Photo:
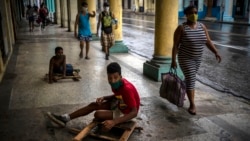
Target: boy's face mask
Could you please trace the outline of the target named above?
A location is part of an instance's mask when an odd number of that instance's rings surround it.
[[[110,84],[113,89],[117,89],[121,87],[122,85],[122,81],[120,79],[119,81],[112,83],[110,83]]]
[[[106,11],[109,11],[109,7],[104,7],[105,12]]]
[[[88,8],[86,7],[82,7],[82,11],[87,12]]]
[[[188,20],[194,23],[195,22],[197,22],[198,18],[198,14],[190,14],[187,18]]]
[[[112,88],[113,89],[117,89],[121,87],[122,85],[122,76],[117,72],[113,73],[108,73],[108,81]]]

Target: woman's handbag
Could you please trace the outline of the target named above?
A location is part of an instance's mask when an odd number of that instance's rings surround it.
[[[184,100],[186,92],[186,87],[184,81],[181,80],[177,75],[176,69],[170,68],[169,72],[167,73],[162,73],[161,75],[162,83],[160,89],[160,95],[161,97],[166,99],[170,102],[174,104],[179,107],[183,107]],[[174,69],[174,73],[173,71]]]

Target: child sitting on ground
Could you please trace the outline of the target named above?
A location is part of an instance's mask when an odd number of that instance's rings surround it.
[[[55,76],[61,75],[63,79],[64,78],[67,76],[73,76],[73,71],[77,72],[78,74],[79,70],[80,69],[76,70],[73,70],[73,68],[71,64],[66,64],[66,57],[63,53],[63,48],[61,47],[56,47],[55,50],[55,56],[54,56],[50,59],[49,72],[49,83],[57,82],[57,78],[56,80]]]

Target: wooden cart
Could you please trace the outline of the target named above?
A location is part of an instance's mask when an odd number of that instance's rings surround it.
[[[98,139],[110,141],[127,141],[135,129],[137,129],[140,131],[143,129],[140,127],[136,127],[136,122],[131,120],[127,122],[119,124],[112,128],[110,131],[106,132],[99,132],[93,129],[102,126],[101,123],[100,123],[94,121],[87,125],[84,129],[80,130],[75,129],[73,128],[69,128],[69,130],[72,130],[70,131],[78,134],[71,140],[74,141],[79,141],[83,140],[86,136],[90,136]],[[100,128],[96,130],[101,130]]]
[[[63,77],[62,74],[55,74],[54,76],[54,80],[57,80],[55,81],[62,79],[73,79],[74,81],[78,81],[82,78],[81,77],[78,72],[74,72],[73,75],[69,76],[67,76]],[[44,80],[47,81],[49,80],[49,75],[47,74],[45,74]]]

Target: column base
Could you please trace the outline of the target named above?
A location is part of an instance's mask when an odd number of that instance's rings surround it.
[[[169,72],[171,65],[171,60],[173,60],[169,57],[155,56],[154,57],[152,60],[148,61],[146,61],[143,65],[143,74],[148,77],[154,80],[159,82],[160,80],[161,82],[161,74],[164,73]],[[184,76],[181,70],[180,69],[179,65],[177,68],[177,75],[183,80],[184,80]]]
[[[115,43],[109,50],[110,53],[128,53],[128,47],[122,42],[124,41],[115,41]]]
[[[92,34],[92,41],[99,41],[100,39],[100,37],[98,36],[95,35],[97,34]]]
[[[233,22],[234,20],[235,19],[231,16],[224,16],[223,19],[223,21],[228,22]]]

